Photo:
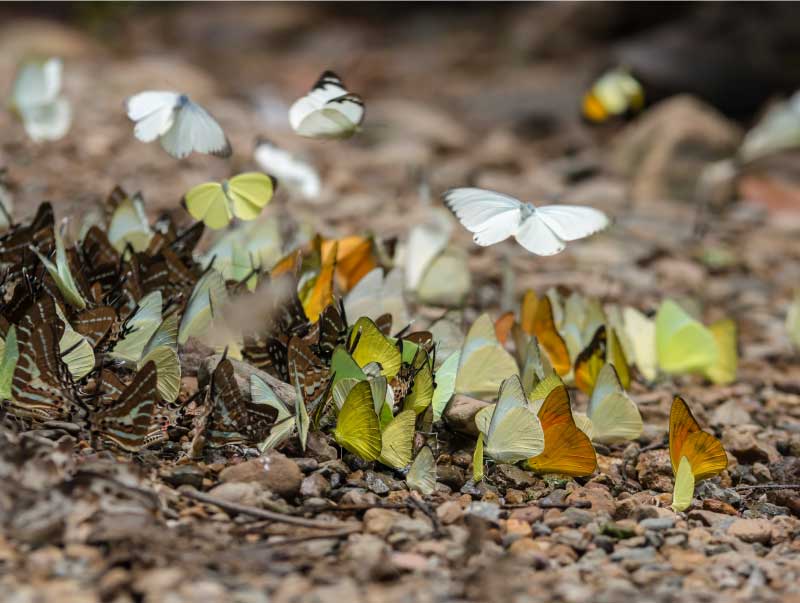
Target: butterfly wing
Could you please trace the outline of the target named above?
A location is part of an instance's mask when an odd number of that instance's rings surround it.
[[[673,472],[677,472],[681,456],[683,456],[682,449],[688,437],[692,434],[702,431],[699,425],[688,407],[687,403],[680,396],[675,396],[670,410],[669,427],[669,444],[670,456]]]
[[[687,457],[682,456],[679,463],[678,469],[675,474],[672,508],[677,512],[683,511],[691,506],[695,485],[695,479],[691,465]]]
[[[213,229],[219,229],[225,227],[230,222],[233,214],[226,195],[221,184],[214,182],[209,182],[195,186],[186,193],[184,200],[187,210],[195,219],[203,221],[207,226]]]
[[[247,172],[235,176],[229,180],[228,195],[232,202],[234,216],[244,220],[253,220],[259,216],[263,208],[271,199],[273,195],[273,181],[263,173],[255,172]]]
[[[571,241],[587,237],[606,228],[609,224],[609,220],[604,212],[590,207],[570,205],[549,205],[537,207],[535,213],[560,240]]]
[[[718,353],[717,343],[712,332],[684,311],[678,304],[671,300],[665,300],[660,306],[655,319],[656,345],[658,363],[663,371],[669,373],[677,373],[690,372],[707,369],[717,361]]]
[[[501,241],[512,235],[518,234],[522,212],[522,202],[512,197],[496,192],[475,188],[454,188],[445,192],[443,197],[446,206],[457,217],[464,227],[474,234],[473,239],[478,245],[487,246]]]
[[[68,131],[72,121],[72,108],[67,98],[57,98],[51,102],[39,105],[23,106],[20,111],[26,132],[31,139],[36,142],[57,140],[63,137]]]
[[[585,476],[593,473],[597,465],[595,451],[590,440],[576,425],[571,412],[568,394],[566,389],[563,385],[556,388],[547,396],[538,413],[544,436],[545,445],[542,453],[526,461],[527,467],[538,473],[558,473],[573,476]]]
[[[455,386],[460,357],[460,352],[458,351],[450,355],[439,367],[435,373],[435,387],[431,403],[433,410],[433,420],[438,421],[441,417],[447,405],[455,392]]]
[[[518,373],[518,367],[513,357],[501,346],[497,340],[493,323],[488,315],[484,314],[479,317],[471,327],[461,351],[455,387],[456,392],[478,397],[487,396],[494,397],[498,391],[504,379]]]
[[[338,443],[351,452],[368,461],[376,460],[381,455],[381,435],[378,417],[375,413],[372,390],[368,381],[362,381],[355,384],[348,395],[340,411],[334,431],[334,437]]]
[[[690,462],[695,483],[717,475],[727,468],[727,455],[720,441],[715,437],[707,432],[699,431],[689,435],[681,448],[681,456]]]
[[[139,364],[142,366],[151,361],[156,365],[157,375],[157,385],[159,393],[163,401],[167,403],[171,403],[175,401],[180,393],[181,379],[181,367],[179,358],[176,350],[166,345],[161,345],[149,350]]]
[[[175,110],[174,122],[160,138],[161,145],[167,153],[178,159],[184,158],[194,151],[226,158],[232,154],[232,149],[220,125],[205,109],[189,100],[187,100]]]
[[[394,417],[385,428],[381,435],[381,452],[378,460],[385,465],[397,469],[402,469],[412,462],[413,454],[413,444],[417,414],[412,410],[404,410]]]
[[[174,125],[176,110],[180,96],[177,92],[165,91],[146,91],[128,98],[126,102],[126,111],[129,118],[136,123],[134,130],[135,137],[143,142],[152,142],[167,132]]]
[[[654,321],[633,307],[626,307],[623,311],[623,319],[625,332],[632,344],[634,361],[640,373],[649,381],[654,380],[657,374],[656,333]]]
[[[541,347],[546,353],[556,373],[561,376],[567,375],[571,368],[570,356],[566,344],[556,328],[553,313],[552,304],[549,298],[545,296],[537,304],[532,327],[533,333],[537,338]]]
[[[402,360],[401,351],[385,336],[381,333],[375,323],[367,317],[360,317],[351,330],[349,342],[352,357],[361,368],[371,362],[379,362],[381,369],[381,374],[389,379],[395,378],[400,368]]]
[[[282,185],[286,185],[291,191],[296,191],[306,199],[315,199],[320,195],[321,189],[320,177],[317,171],[311,164],[307,163],[269,142],[261,140],[254,151],[254,158],[256,162],[263,171],[275,177]]]
[[[736,324],[733,320],[725,319],[712,324],[709,328],[717,344],[718,353],[716,362],[709,367],[705,372],[706,377],[716,384],[729,384],[735,380],[738,366],[737,341],[737,331]]]
[[[410,468],[406,478],[406,482],[411,490],[418,492],[426,496],[432,494],[435,489],[436,483],[436,466],[435,459],[430,447],[426,446],[420,450]]]

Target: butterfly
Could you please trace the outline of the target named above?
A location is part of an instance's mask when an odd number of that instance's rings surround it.
[[[181,318],[178,335],[178,343],[182,345],[191,337],[198,337],[207,331],[214,317],[216,311],[224,305],[228,297],[224,280],[219,272],[212,268],[207,270],[196,284],[187,303],[183,314]]]
[[[532,304],[534,308],[532,317],[526,317],[523,312],[522,325],[529,324],[531,330],[530,334],[535,335],[541,348],[545,351],[552,366],[556,373],[561,376],[567,376],[571,369],[570,355],[566,343],[556,327],[552,302],[548,296],[544,296],[534,304],[529,300],[529,308]]]
[[[277,414],[266,438],[257,445],[261,452],[280,447],[284,442],[288,440],[297,428],[297,417],[292,413],[284,402],[279,398],[268,384],[254,373],[250,378],[250,391],[253,408],[265,407],[273,409]],[[305,406],[298,404],[296,409],[302,411]]]
[[[193,151],[224,157],[232,155],[232,149],[222,129],[215,119],[202,107],[194,102],[185,94],[169,91],[145,91],[128,98],[125,104],[128,117],[135,122],[134,134],[141,142],[152,142],[158,138],[163,149],[172,156],[179,159],[186,157]]]
[[[498,401],[495,405],[486,407],[477,413],[475,420],[476,425],[484,437],[484,450],[487,455],[499,463],[513,463],[537,456],[543,452],[545,444],[542,426],[536,414],[532,412],[518,376],[515,375],[503,380],[498,397]]]
[[[439,367],[435,373],[435,385],[431,403],[433,410],[433,421],[438,421],[451,399],[455,391],[456,378],[460,359],[460,350],[450,355]]]
[[[579,477],[592,474],[597,467],[596,454],[588,436],[577,427],[571,411],[569,398],[566,388],[560,384],[548,394],[537,413],[544,435],[544,451],[537,456],[527,459],[526,466],[537,473],[556,473]]]
[[[412,227],[409,233],[405,258],[405,285],[407,290],[416,291],[425,273],[433,262],[446,248],[453,229],[452,218],[443,210],[431,210],[425,221]]]
[[[146,362],[138,372],[129,386],[124,389],[117,399],[93,415],[92,420],[95,429],[103,439],[110,441],[126,451],[137,452],[151,443],[147,438],[150,434],[154,410],[160,399],[157,386],[157,370],[154,362]]]
[[[40,253],[47,255],[51,253],[55,245],[54,234],[54,215],[52,206],[48,201],[40,204],[35,215],[30,224],[26,226],[16,224],[0,238],[0,262],[4,263],[21,264],[27,259],[36,257],[30,253],[30,246],[37,248]]]
[[[280,148],[269,141],[261,139],[256,144],[254,159],[260,168],[266,173],[276,178],[280,183],[307,200],[314,200],[319,197],[321,190],[320,178],[316,169],[310,164],[293,155],[288,151]]]
[[[406,482],[411,490],[418,492],[423,495],[428,496],[434,492],[436,484],[436,462],[432,451],[429,446],[424,446],[417,454],[410,468],[406,477]]]
[[[591,394],[586,416],[577,415],[580,427],[594,441],[604,443],[611,443],[635,440],[641,435],[643,427],[642,419],[636,403],[627,395],[622,386],[614,365],[606,363],[599,372],[595,385]]]
[[[144,200],[140,193],[129,195],[119,187],[115,188],[109,196],[108,205],[113,208],[106,233],[108,240],[119,253],[123,252],[128,245],[136,252],[142,252],[147,249],[154,234],[147,217],[144,205]]]
[[[588,207],[569,205],[552,205],[537,207],[530,203],[524,203],[506,194],[475,188],[453,188],[444,193],[444,203],[468,230],[474,233],[473,241],[482,246],[492,245],[512,236],[527,250],[538,255],[552,255],[561,252],[566,247],[566,242],[583,238],[602,230],[609,224],[608,217],[601,211]]]
[[[375,322],[365,316],[358,319],[351,329],[348,345],[350,354],[355,361],[362,369],[369,363],[376,362],[380,367],[380,374],[390,379],[394,378],[399,371],[402,363],[402,355],[400,349],[381,332]]]
[[[657,312],[655,320],[655,339],[657,360],[662,371],[671,374],[700,372],[715,383],[724,384],[732,382],[736,376],[738,357],[736,349],[736,327],[734,322],[728,319],[717,322],[708,327],[692,317],[675,302],[668,299],[663,301]]]
[[[315,255],[320,261],[319,271],[305,282],[300,294],[306,316],[310,322],[316,323],[323,309],[333,301],[334,279],[337,263],[337,256],[338,242],[336,242],[324,252],[321,249],[321,241],[318,237],[315,242],[317,251]]]
[[[403,275],[402,270],[395,268],[388,272],[384,278],[384,268],[376,267],[361,278],[344,298],[344,305],[347,317],[355,318],[364,316],[376,320],[382,315],[390,314],[394,324],[403,325],[408,324],[408,311],[403,292]]]
[[[356,132],[364,117],[364,103],[360,97],[347,91],[338,75],[330,71],[325,71],[314,85],[310,92],[296,101],[289,110],[289,121],[293,130],[301,136],[312,138],[333,139],[349,138]]]
[[[501,346],[496,337],[494,326],[488,314],[483,314],[472,325],[464,342],[460,355],[455,384],[455,392],[479,398],[495,396],[504,380],[513,375],[518,375],[519,370],[515,359]]]
[[[595,123],[602,123],[614,118],[635,114],[643,109],[645,102],[645,96],[643,88],[639,81],[623,68],[615,68],[604,73],[597,79],[583,97],[581,106],[583,116],[588,120]]]
[[[409,392],[403,399],[403,410],[413,410],[415,415],[419,415],[426,411],[431,404],[433,399],[435,385],[432,367],[432,361],[427,352],[421,347],[419,347],[409,366],[411,381],[411,386]]]
[[[56,257],[54,263],[47,258],[35,248],[31,249],[35,253],[55,282],[65,301],[77,309],[81,310],[86,308],[87,303],[74,278],[70,267],[65,246],[60,234],[57,229],[54,233]]]
[[[623,388],[628,387],[630,383],[630,375],[627,362],[620,342],[613,328],[601,324],[597,329],[594,336],[588,346],[577,356],[574,366],[574,377],[575,385],[583,392],[591,394],[596,384],[599,373],[606,363],[613,365],[618,375]]]
[[[727,456],[719,440],[710,434],[702,430],[684,400],[676,395],[671,406],[669,425],[669,446],[670,458],[675,479],[672,508],[677,511],[682,511],[688,508],[691,504],[696,483],[719,474],[727,468]]]
[[[647,381],[652,381],[656,378],[658,371],[658,362],[656,352],[656,330],[654,321],[635,308],[627,307],[622,310],[622,317],[624,328],[624,332],[631,345],[633,360],[639,372]]]
[[[292,337],[287,347],[287,362],[289,367],[293,367],[295,371],[290,371],[290,376],[292,383],[298,386],[301,397],[306,407],[313,413],[323,401],[327,393],[330,381],[330,372],[328,366],[323,363],[303,340],[297,337]]]
[[[61,95],[63,63],[59,58],[50,58],[44,61],[29,61],[24,64],[18,73],[13,87],[11,104],[22,120],[27,134],[35,142],[58,140],[66,134],[71,124],[72,110],[69,101]]]
[[[324,259],[335,246],[336,250],[336,283],[343,292],[348,292],[361,281],[363,277],[379,266],[372,237],[350,236],[335,240],[321,240],[321,253]]]
[[[333,434],[337,443],[366,461],[377,460],[381,453],[381,433],[379,419],[376,413],[372,387],[368,381],[360,381],[353,386],[339,411]]]
[[[412,410],[405,410],[395,415],[382,431],[381,436],[381,451],[378,460],[384,465],[397,469],[403,469],[411,463],[413,456],[413,444],[417,414]]]
[[[59,344],[64,328],[62,321],[57,317],[55,302],[52,297],[43,296],[31,305],[16,327],[16,332],[19,355],[11,383],[11,399],[8,410],[17,415],[38,420],[62,419],[70,411],[71,399],[64,391],[70,384],[67,368],[61,358]]]
[[[207,182],[194,187],[185,194],[184,203],[188,211],[195,219],[203,221],[205,225],[213,229],[219,229],[228,225],[234,216],[242,220],[248,221],[257,218],[273,196],[275,185],[271,177],[259,172],[246,172],[220,182]]]

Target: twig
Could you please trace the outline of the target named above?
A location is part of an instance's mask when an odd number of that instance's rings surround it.
[[[394,510],[400,510],[409,509],[409,505],[404,503],[379,503],[352,504],[340,505],[331,504],[324,506],[309,508],[303,506],[301,511],[311,513],[334,512],[357,512],[369,510],[374,508]]]
[[[515,509],[526,508],[530,506],[537,506],[543,509],[562,509],[560,510],[571,508],[591,508],[591,502],[587,500],[577,500],[571,503],[565,503],[551,502],[534,500],[527,503],[517,504],[506,504],[501,506],[502,509]]]
[[[308,541],[324,539],[345,538],[351,534],[356,533],[361,531],[360,527],[354,526],[351,528],[343,529],[337,532],[329,532],[298,536],[276,541],[269,541],[262,544],[257,548],[261,549],[301,543]]]
[[[343,524],[339,522],[335,523],[297,517],[273,511],[269,511],[246,505],[226,501],[209,495],[190,488],[183,488],[176,490],[180,495],[196,501],[217,506],[226,511],[242,514],[262,519],[310,528],[329,529],[341,529]]]
[[[430,505],[420,498],[412,496],[408,499],[412,505],[418,509],[430,519],[434,530],[434,536],[439,537],[443,535],[442,526],[437,514],[431,507]]]
[[[758,489],[783,489],[796,490],[800,489],[800,484],[762,484],[760,485],[737,485],[734,489],[738,491]]]

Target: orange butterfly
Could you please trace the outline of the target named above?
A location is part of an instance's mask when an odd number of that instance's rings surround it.
[[[544,450],[541,454],[526,461],[527,467],[538,473],[556,473],[579,477],[592,474],[597,466],[596,453],[587,435],[576,426],[571,411],[569,397],[566,388],[560,384],[547,395],[539,411],[538,416],[544,433],[545,445]]]

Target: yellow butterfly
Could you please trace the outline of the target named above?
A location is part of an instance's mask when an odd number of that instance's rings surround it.
[[[369,363],[376,362],[380,365],[381,374],[390,380],[396,376],[401,366],[402,360],[401,350],[383,334],[372,320],[366,317],[361,317],[356,321],[351,330],[348,344],[351,356],[362,369]]]
[[[605,364],[599,373],[596,384],[591,395],[586,415],[576,415],[576,421],[581,429],[595,442],[608,443],[622,442],[637,439],[641,434],[643,427],[642,419],[636,403],[628,396],[622,387],[615,368],[612,364]]]
[[[413,462],[406,477],[406,481],[410,489],[418,492],[426,496],[432,494],[436,485],[436,462],[432,451],[429,446],[424,446],[419,452]]]
[[[396,469],[403,469],[411,463],[413,456],[413,443],[415,431],[416,413],[412,410],[404,410],[394,417],[384,429],[381,435],[381,450],[379,460],[383,464]]]
[[[672,508],[677,511],[683,511],[691,505],[695,484],[700,481],[717,475],[727,468],[727,455],[719,440],[710,434],[702,430],[683,399],[677,395],[673,401],[670,414],[669,431],[669,444],[670,458],[675,478]]]
[[[577,427],[572,415],[568,393],[564,386],[560,385],[549,393],[539,409],[538,414],[544,435],[544,450],[537,456],[527,459],[526,464],[529,469],[541,474],[556,473],[574,476],[585,476],[593,473],[597,465],[595,451],[588,436]]]
[[[195,219],[203,221],[209,228],[218,229],[226,227],[234,216],[242,220],[252,220],[258,217],[262,210],[271,200],[274,190],[273,181],[267,175],[257,172],[247,172],[233,177],[220,183],[216,182],[203,183],[194,187],[185,195],[184,202],[188,211]]]
[[[381,444],[382,440],[379,420],[375,410],[372,389],[368,381],[360,381],[353,386],[339,411],[336,427],[333,432],[336,442],[354,454],[367,461],[377,460],[381,454],[382,448]]]
[[[490,399],[496,395],[504,379],[518,375],[519,370],[515,360],[502,346],[497,339],[494,326],[488,314],[483,314],[475,322],[470,329],[461,351],[456,379],[455,392],[479,398],[486,397]]]

